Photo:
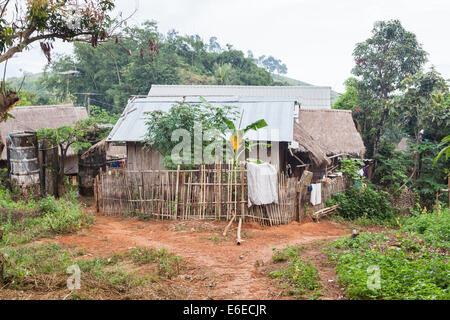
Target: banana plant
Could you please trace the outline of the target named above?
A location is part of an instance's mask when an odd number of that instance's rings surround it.
[[[433,165],[434,166],[439,159],[445,154],[446,158],[446,160],[450,158],[450,135],[445,137],[444,137],[441,142],[441,143],[444,147],[439,153],[434,160]]]
[[[268,126],[264,119],[260,119],[246,126],[245,128],[241,129],[243,115],[245,111],[243,111],[240,118],[239,126],[237,129],[233,121],[226,119],[224,121],[228,128],[231,134],[229,141],[232,147],[233,153],[233,162],[234,166],[237,166],[237,160],[241,153],[245,151],[245,147],[240,151],[239,151],[244,144],[245,146],[246,139],[243,138],[247,132],[251,130],[257,130]],[[253,146],[257,145],[257,143],[252,145]]]

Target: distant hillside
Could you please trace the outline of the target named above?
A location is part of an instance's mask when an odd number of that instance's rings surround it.
[[[42,83],[43,73],[25,73],[25,77],[11,77],[6,79],[7,85],[15,90],[20,90],[19,95],[21,99],[21,105],[43,105],[57,103],[47,89]]]
[[[275,74],[272,74],[272,76],[275,81],[284,82],[288,84],[288,85],[297,86],[313,86],[313,84],[311,84],[298,80],[284,76]],[[333,90],[331,90],[331,103],[332,105],[339,99],[340,93],[337,92]]]
[[[46,91],[44,87],[40,85],[40,80],[43,74],[41,73],[26,73],[24,82],[22,86],[22,90],[38,94],[43,93]],[[13,88],[15,89],[19,89],[21,84],[23,80],[23,77],[11,77],[6,80],[9,85]]]
[[[290,85],[295,86],[311,86],[313,85],[302,81],[300,81],[295,79],[280,75],[276,74],[272,74],[273,79],[276,81],[285,82]]]

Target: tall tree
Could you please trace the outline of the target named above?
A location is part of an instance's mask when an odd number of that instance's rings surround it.
[[[0,0],[0,63],[5,61],[5,69],[8,59],[21,52],[33,43],[39,42],[42,50],[50,62],[54,40],[59,39],[65,41],[81,41],[88,42],[95,47],[99,42],[107,39],[121,23],[113,24],[109,14],[114,7],[114,2],[110,0],[87,0],[83,1],[71,0],[34,0],[22,1]],[[0,121],[6,120],[8,113],[19,100],[18,93],[7,88],[3,79],[0,95]],[[0,150],[5,146],[0,145]]]
[[[384,127],[392,106],[392,98],[397,89],[399,89],[402,81],[406,78],[420,71],[422,67],[427,60],[427,54],[417,40],[415,34],[405,30],[398,19],[397,20],[381,21],[376,22],[372,31],[372,36],[365,41],[357,44],[354,50],[353,54],[356,65],[351,72],[356,76],[367,96],[373,98],[376,105],[377,112],[372,154],[376,155],[380,145],[380,140],[384,132]]]

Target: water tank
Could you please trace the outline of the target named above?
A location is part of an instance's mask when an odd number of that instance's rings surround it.
[[[40,171],[38,155],[38,142],[36,132],[32,131],[27,131],[25,132],[9,133],[6,140],[7,142],[7,154],[8,172],[10,179],[12,188],[18,188],[22,194],[27,197],[36,198],[40,197]]]

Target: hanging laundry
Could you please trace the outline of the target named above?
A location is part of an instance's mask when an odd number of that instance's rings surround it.
[[[316,183],[318,184],[313,184],[311,185],[312,189],[311,192],[311,196],[310,201],[313,206],[318,205],[322,203],[321,196],[321,183]]]
[[[247,172],[248,194],[248,206],[255,205],[262,205],[274,203],[278,203],[277,176],[277,169],[272,165],[268,163],[258,164],[247,162]]]

